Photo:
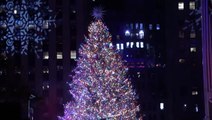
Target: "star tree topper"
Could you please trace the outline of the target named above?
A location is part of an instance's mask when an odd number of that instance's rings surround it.
[[[96,20],[102,20],[104,13],[105,12],[102,7],[95,7],[92,12],[92,17]]]

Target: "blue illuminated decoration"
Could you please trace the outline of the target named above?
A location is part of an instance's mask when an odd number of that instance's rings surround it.
[[[8,55],[9,54],[13,55],[14,53],[18,53],[27,55],[29,50],[34,52],[36,53],[42,49],[41,45],[42,47],[43,40],[45,40],[49,31],[51,31],[51,26],[55,25],[55,21],[53,16],[52,18],[52,10],[48,7],[47,3],[43,2],[43,0],[6,0],[0,2],[0,34],[1,50],[5,51]]]

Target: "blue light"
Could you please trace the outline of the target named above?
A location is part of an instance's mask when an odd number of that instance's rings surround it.
[[[121,44],[121,50],[125,49],[124,48],[124,44],[122,42]]]
[[[125,31],[125,36],[130,36],[130,31],[128,30]]]
[[[130,48],[133,48],[134,44],[134,42],[131,42],[130,44]]]
[[[139,38],[142,39],[144,38],[144,32],[145,31],[141,30],[139,32]]]
[[[118,44],[116,44],[116,48],[119,50],[120,49],[120,45]]]
[[[156,26],[156,30],[160,30],[160,25],[158,23]]]
[[[142,42],[140,42],[140,48],[144,48],[144,43]]]

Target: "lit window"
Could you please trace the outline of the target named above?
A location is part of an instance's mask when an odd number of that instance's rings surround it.
[[[195,3],[196,2],[192,1],[190,2],[189,3],[189,9],[191,10],[195,10]]]
[[[57,70],[62,70],[63,68],[63,66],[59,65],[57,65]]]
[[[192,95],[194,96],[198,95],[198,91],[192,91]]]
[[[179,2],[178,5],[178,10],[184,10],[184,2]]]
[[[76,50],[71,50],[70,55],[71,60],[72,59],[76,59]]]
[[[195,106],[195,111],[198,112],[199,112],[199,109],[197,103]]]
[[[126,42],[126,48],[129,48],[130,43],[128,42]]]
[[[142,42],[140,42],[140,48],[144,48],[144,43]]]
[[[137,30],[139,26],[137,22],[136,24],[136,28]]]
[[[183,58],[179,59],[179,63],[185,63],[185,59],[181,59]]]
[[[128,30],[125,31],[125,36],[130,36],[130,31]]]
[[[130,48],[133,48],[134,44],[132,41],[130,44]]]
[[[48,67],[44,67],[43,69],[43,73],[48,74],[49,72],[49,71]]]
[[[188,107],[187,106],[187,104],[184,104],[184,108]]]
[[[156,26],[156,30],[160,30],[160,25],[158,23]]]
[[[152,30],[153,29],[153,25],[151,24],[149,24],[149,30]]]
[[[160,110],[164,110],[164,103],[160,103]]]
[[[43,83],[42,89],[44,90],[45,89],[49,89],[50,87],[48,83]]]
[[[196,36],[195,32],[191,32],[190,34],[190,38],[195,38]]]
[[[142,39],[144,38],[144,32],[145,31],[141,30],[139,32],[139,38]]]
[[[123,43],[121,43],[121,44],[121,48],[123,51],[124,47]]]
[[[76,13],[76,10],[71,11],[74,13]]]
[[[57,59],[63,59],[63,57],[62,52],[57,52]]]
[[[139,42],[136,42],[136,47],[139,48],[140,44],[139,46]]]
[[[131,29],[133,29],[133,23],[130,24]]]
[[[140,23],[140,29],[143,29],[143,25],[144,24]]]
[[[190,50],[190,52],[196,52],[196,47],[191,47]]]
[[[43,52],[43,59],[49,59],[49,53],[47,52]]]
[[[120,45],[118,44],[116,44],[117,49],[120,49]]]

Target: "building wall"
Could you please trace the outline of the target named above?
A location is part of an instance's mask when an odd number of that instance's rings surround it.
[[[170,113],[173,120],[184,120],[188,119],[197,120],[203,119],[203,113],[204,109],[203,104],[203,91],[202,62],[201,55],[202,57],[201,38],[201,30],[200,32],[201,25],[199,9],[200,5],[200,1],[181,1],[175,0],[177,1],[166,1],[167,10],[166,11],[166,31],[167,53],[167,80],[169,83],[169,87],[171,111]],[[196,5],[194,9],[190,8],[191,3]]]
[[[160,26],[162,26],[159,21],[154,23],[150,23],[147,21],[142,21],[144,22],[128,23],[123,25],[119,24],[123,29],[120,31],[124,32],[115,36],[114,43],[115,47],[119,50],[123,58],[127,62],[125,63],[129,69],[128,73],[128,77],[130,78],[139,97],[138,101],[141,106],[140,116],[143,116],[143,120],[170,120],[166,115],[167,111],[169,111],[167,104],[169,102],[168,98],[166,82],[165,75],[165,70],[166,66],[165,61],[165,52],[163,47],[164,43],[164,29]]]

